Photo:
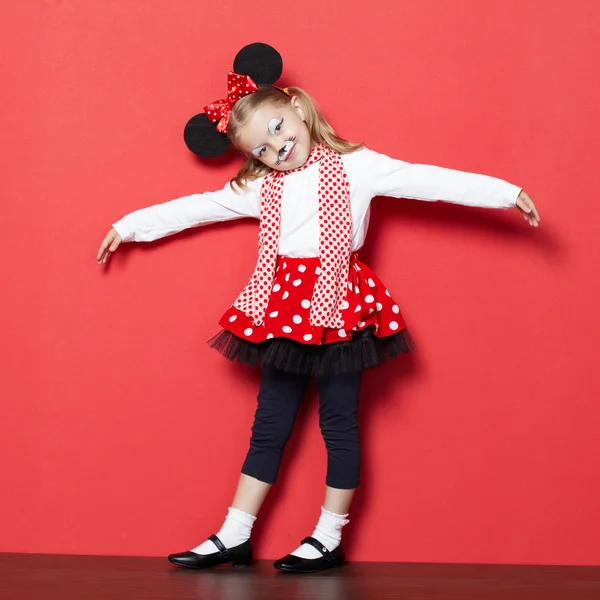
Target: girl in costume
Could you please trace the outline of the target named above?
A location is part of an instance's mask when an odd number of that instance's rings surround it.
[[[314,572],[340,565],[344,560],[340,531],[349,521],[349,507],[359,480],[358,402],[362,371],[414,348],[398,304],[381,279],[358,257],[368,229],[371,199],[379,195],[493,208],[518,208],[530,225],[537,227],[541,219],[533,202],[520,187],[494,177],[428,165],[407,163],[338,137],[308,94],[298,87],[280,88],[274,85],[282,73],[281,56],[267,44],[257,43],[244,47],[235,57],[234,70],[229,72],[227,98],[213,102],[188,121],[183,134],[187,147],[201,157],[217,157],[232,145],[247,159],[236,176],[219,191],[193,194],[135,211],[115,222],[99,248],[97,260],[104,264],[122,241],[147,242],[207,223],[250,217],[260,219],[257,265],[245,287],[219,320],[221,330],[207,342],[229,360],[261,366],[261,381],[249,445],[235,495],[220,530],[191,550],[169,555],[169,561],[178,566],[200,569],[222,564],[248,565],[252,562],[251,530],[270,487],[276,480],[282,455],[302,399],[313,376],[319,393],[319,422],[327,451],[327,470],[324,502],[314,532],[302,539],[298,547],[273,563],[282,571]]]

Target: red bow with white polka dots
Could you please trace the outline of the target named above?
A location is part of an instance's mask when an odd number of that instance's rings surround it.
[[[228,95],[227,99],[218,100],[204,107],[204,111],[211,122],[218,123],[216,129],[222,133],[226,134],[233,104],[242,97],[259,90],[258,85],[247,75],[242,75],[229,70],[228,77]]]

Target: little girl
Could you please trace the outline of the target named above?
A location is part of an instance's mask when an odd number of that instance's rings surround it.
[[[360,260],[357,251],[363,246],[368,228],[371,198],[382,195],[493,208],[518,208],[530,225],[537,227],[541,219],[533,202],[521,188],[497,178],[428,165],[403,162],[341,138],[331,128],[310,96],[298,87],[280,89],[273,85],[281,73],[277,66],[266,76],[265,65],[280,55],[264,44],[251,44],[239,53],[229,78],[228,98],[205,106],[205,113],[189,120],[184,137],[189,149],[203,156],[217,156],[231,144],[247,159],[237,175],[219,191],[194,194],[135,211],[115,222],[100,246],[97,261],[104,264],[122,241],[152,241],[195,226],[247,217],[260,219],[258,262],[249,282],[219,320],[222,329],[208,343],[230,360],[261,366],[261,380],[252,433],[235,496],[220,530],[190,551],[168,555],[174,565],[199,569],[225,563],[248,565],[252,562],[251,529],[268,491],[277,478],[281,458],[310,379],[315,376],[319,399],[319,421],[328,454],[325,496],[316,527],[296,548],[273,564],[282,571],[315,572],[342,564],[341,528],[348,523],[348,510],[359,479],[360,461],[357,415],[362,371],[414,348],[398,304],[378,276]]]

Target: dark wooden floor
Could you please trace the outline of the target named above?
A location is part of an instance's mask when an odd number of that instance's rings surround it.
[[[420,563],[349,563],[331,570],[309,575],[279,573],[272,566],[272,561],[255,561],[251,567],[240,569],[224,565],[208,570],[196,571],[175,567],[164,558],[22,554],[0,553],[0,600],[53,600],[166,599],[255,600],[311,598],[333,600],[350,600],[357,599],[380,600],[394,599],[415,600],[600,600],[600,567],[586,567],[424,564]]]

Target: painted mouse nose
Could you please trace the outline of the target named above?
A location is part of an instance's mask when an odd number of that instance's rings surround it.
[[[289,152],[294,145],[295,142],[287,140],[283,148],[279,151],[278,155],[279,159],[281,159],[285,156],[289,154]]]

